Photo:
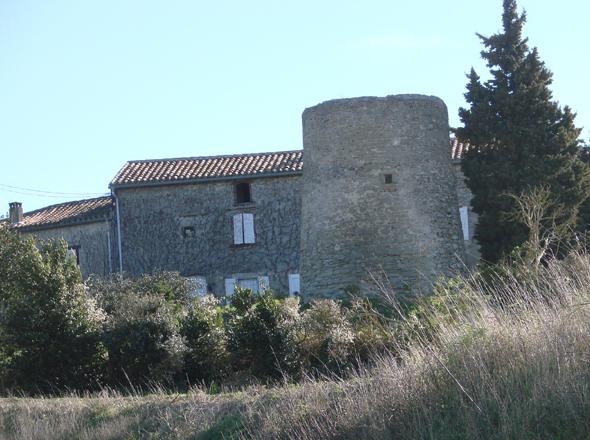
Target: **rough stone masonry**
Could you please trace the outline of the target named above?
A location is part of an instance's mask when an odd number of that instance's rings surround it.
[[[447,109],[443,101],[436,97],[417,95],[397,95],[384,97],[366,97],[328,101],[307,109],[303,112],[303,142],[305,154],[302,195],[301,250],[302,268],[301,275],[302,291],[311,296],[340,296],[347,290],[368,290],[365,281],[370,273],[387,276],[398,289],[409,285],[414,291],[427,291],[436,277],[457,271],[464,254],[454,174],[449,153],[449,130]]]

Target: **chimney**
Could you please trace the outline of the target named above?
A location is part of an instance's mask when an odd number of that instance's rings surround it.
[[[9,215],[10,223],[13,224],[21,222],[23,218],[23,212],[22,203],[20,202],[13,202],[9,203]]]

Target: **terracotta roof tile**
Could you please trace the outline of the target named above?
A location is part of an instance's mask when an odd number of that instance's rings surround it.
[[[303,150],[277,152],[218,156],[128,161],[111,181],[111,186],[139,185],[149,183],[166,183],[217,178],[232,177],[288,174],[302,172],[303,168]],[[451,139],[451,159],[460,159],[464,151],[468,148],[468,144],[461,143],[456,139]]]
[[[266,175],[276,175],[302,172],[302,150],[294,151],[218,156],[131,161],[127,162],[117,174],[111,182],[111,186],[141,184],[150,182],[175,182],[179,181],[231,177]]]
[[[23,214],[23,220],[19,223],[10,225],[11,228],[18,229],[33,228],[33,227],[65,224],[103,218],[110,212],[113,202],[110,196],[67,202],[49,206],[29,212]]]

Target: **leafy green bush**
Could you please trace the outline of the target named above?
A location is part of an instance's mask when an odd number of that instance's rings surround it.
[[[189,290],[186,279],[177,272],[168,272],[164,271],[151,274],[145,274],[138,277],[134,277],[127,274],[115,274],[109,277],[100,277],[94,276],[88,279],[86,283],[91,296],[99,299],[108,314],[112,309],[117,307],[117,303],[120,297],[129,294],[144,296],[154,296],[161,297],[167,301],[179,305],[186,305],[190,303],[191,299]]]
[[[227,338],[225,332],[222,309],[219,305],[219,300],[212,296],[205,296],[194,300],[191,308],[183,319],[180,331],[186,342],[187,348],[185,355],[185,374],[190,383],[201,382],[209,382],[221,379],[227,375],[229,367],[229,357],[227,349]]]
[[[246,372],[256,377],[275,379],[285,374],[293,374],[299,372],[299,357],[293,340],[295,324],[298,318],[297,309],[297,301],[293,299],[277,300],[270,290],[260,293],[254,293],[250,290],[237,288],[231,299],[231,305],[226,309],[227,317],[226,328],[228,340],[228,349],[230,353],[233,370]]]
[[[101,379],[101,373],[105,358],[105,352],[99,337],[100,325],[103,315],[86,297],[80,273],[74,261],[68,257],[66,243],[62,240],[36,244],[32,238],[25,238],[0,226],[0,385],[3,390],[14,389],[29,392],[47,392],[68,389],[87,389],[99,386]]]
[[[304,369],[308,371],[339,371],[344,367],[354,351],[354,330],[347,318],[346,313],[339,301],[324,299],[311,301],[311,306],[302,313],[297,333],[297,345],[301,356]]]
[[[107,315],[103,328],[102,338],[107,349],[109,357],[107,366],[109,382],[115,386],[157,384],[172,384],[182,373],[187,346],[180,332],[182,318],[186,314],[187,290],[183,279],[179,275],[171,273],[147,275],[138,278],[114,277],[104,280],[96,279],[89,281],[89,291],[91,295],[105,311]]]

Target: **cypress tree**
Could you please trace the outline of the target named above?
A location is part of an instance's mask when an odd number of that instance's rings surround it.
[[[484,260],[495,262],[526,240],[528,232],[525,227],[512,221],[506,214],[514,210],[515,200],[506,194],[517,194],[541,185],[549,186],[553,198],[566,208],[567,216],[562,221],[575,225],[578,220],[578,209],[590,192],[590,174],[588,166],[580,160],[581,149],[579,137],[581,130],[574,125],[575,114],[567,106],[562,109],[553,99],[549,87],[552,82],[552,74],[540,59],[536,48],[530,49],[522,34],[526,13],[518,14],[516,0],[503,0],[503,32],[487,37],[477,34],[485,48],[480,54],[489,67],[490,79],[483,82],[473,68],[468,76],[466,99],[471,107],[458,110],[464,126],[457,129],[457,137],[472,146],[461,163],[466,182],[473,194],[472,208],[480,217],[476,232]]]

